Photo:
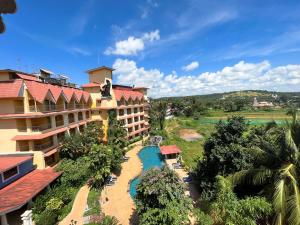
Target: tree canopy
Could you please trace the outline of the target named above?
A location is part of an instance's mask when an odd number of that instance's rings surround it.
[[[189,219],[188,217],[191,212],[191,208],[192,206],[191,201],[188,197],[184,195],[184,186],[177,174],[166,166],[161,169],[154,168],[149,170],[142,176],[140,184],[137,187],[136,204],[140,222],[141,225],[147,225],[170,224],[178,225],[181,224],[189,224]]]

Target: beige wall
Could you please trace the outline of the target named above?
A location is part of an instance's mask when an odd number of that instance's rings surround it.
[[[11,114],[15,112],[15,104],[14,100],[10,99],[0,99],[0,114]]]
[[[9,80],[9,74],[6,72],[0,72],[0,81],[4,81]]]
[[[105,79],[105,78],[110,79],[111,82],[112,78],[112,71],[107,69],[100,69],[102,70],[93,71],[89,72],[89,81],[91,82],[102,83],[100,84],[104,83]]]
[[[16,141],[11,140],[14,136],[18,134],[16,119],[9,119],[5,120],[0,120],[0,152],[4,153],[5,152],[15,152],[16,150]]]

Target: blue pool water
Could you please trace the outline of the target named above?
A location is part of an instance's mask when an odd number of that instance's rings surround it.
[[[138,154],[143,164],[143,172],[146,171],[151,168],[156,167],[162,167],[164,164],[164,162],[162,158],[161,157],[160,150],[158,146],[146,146],[148,147],[144,147]],[[133,198],[136,194],[136,187],[140,181],[139,177],[137,177],[131,181],[130,186],[130,194]]]

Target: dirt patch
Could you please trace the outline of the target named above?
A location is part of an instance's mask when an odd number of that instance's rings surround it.
[[[199,139],[202,139],[203,137],[203,136],[195,131],[196,130],[190,129],[181,129],[179,132],[179,134],[180,138],[181,138],[187,141],[195,141]]]

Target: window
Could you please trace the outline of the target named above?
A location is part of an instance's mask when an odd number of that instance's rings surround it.
[[[4,172],[3,173],[3,181],[7,180],[14,176],[18,174],[18,167],[14,167]]]
[[[124,114],[124,109],[120,109],[119,112],[119,116],[123,116]]]

